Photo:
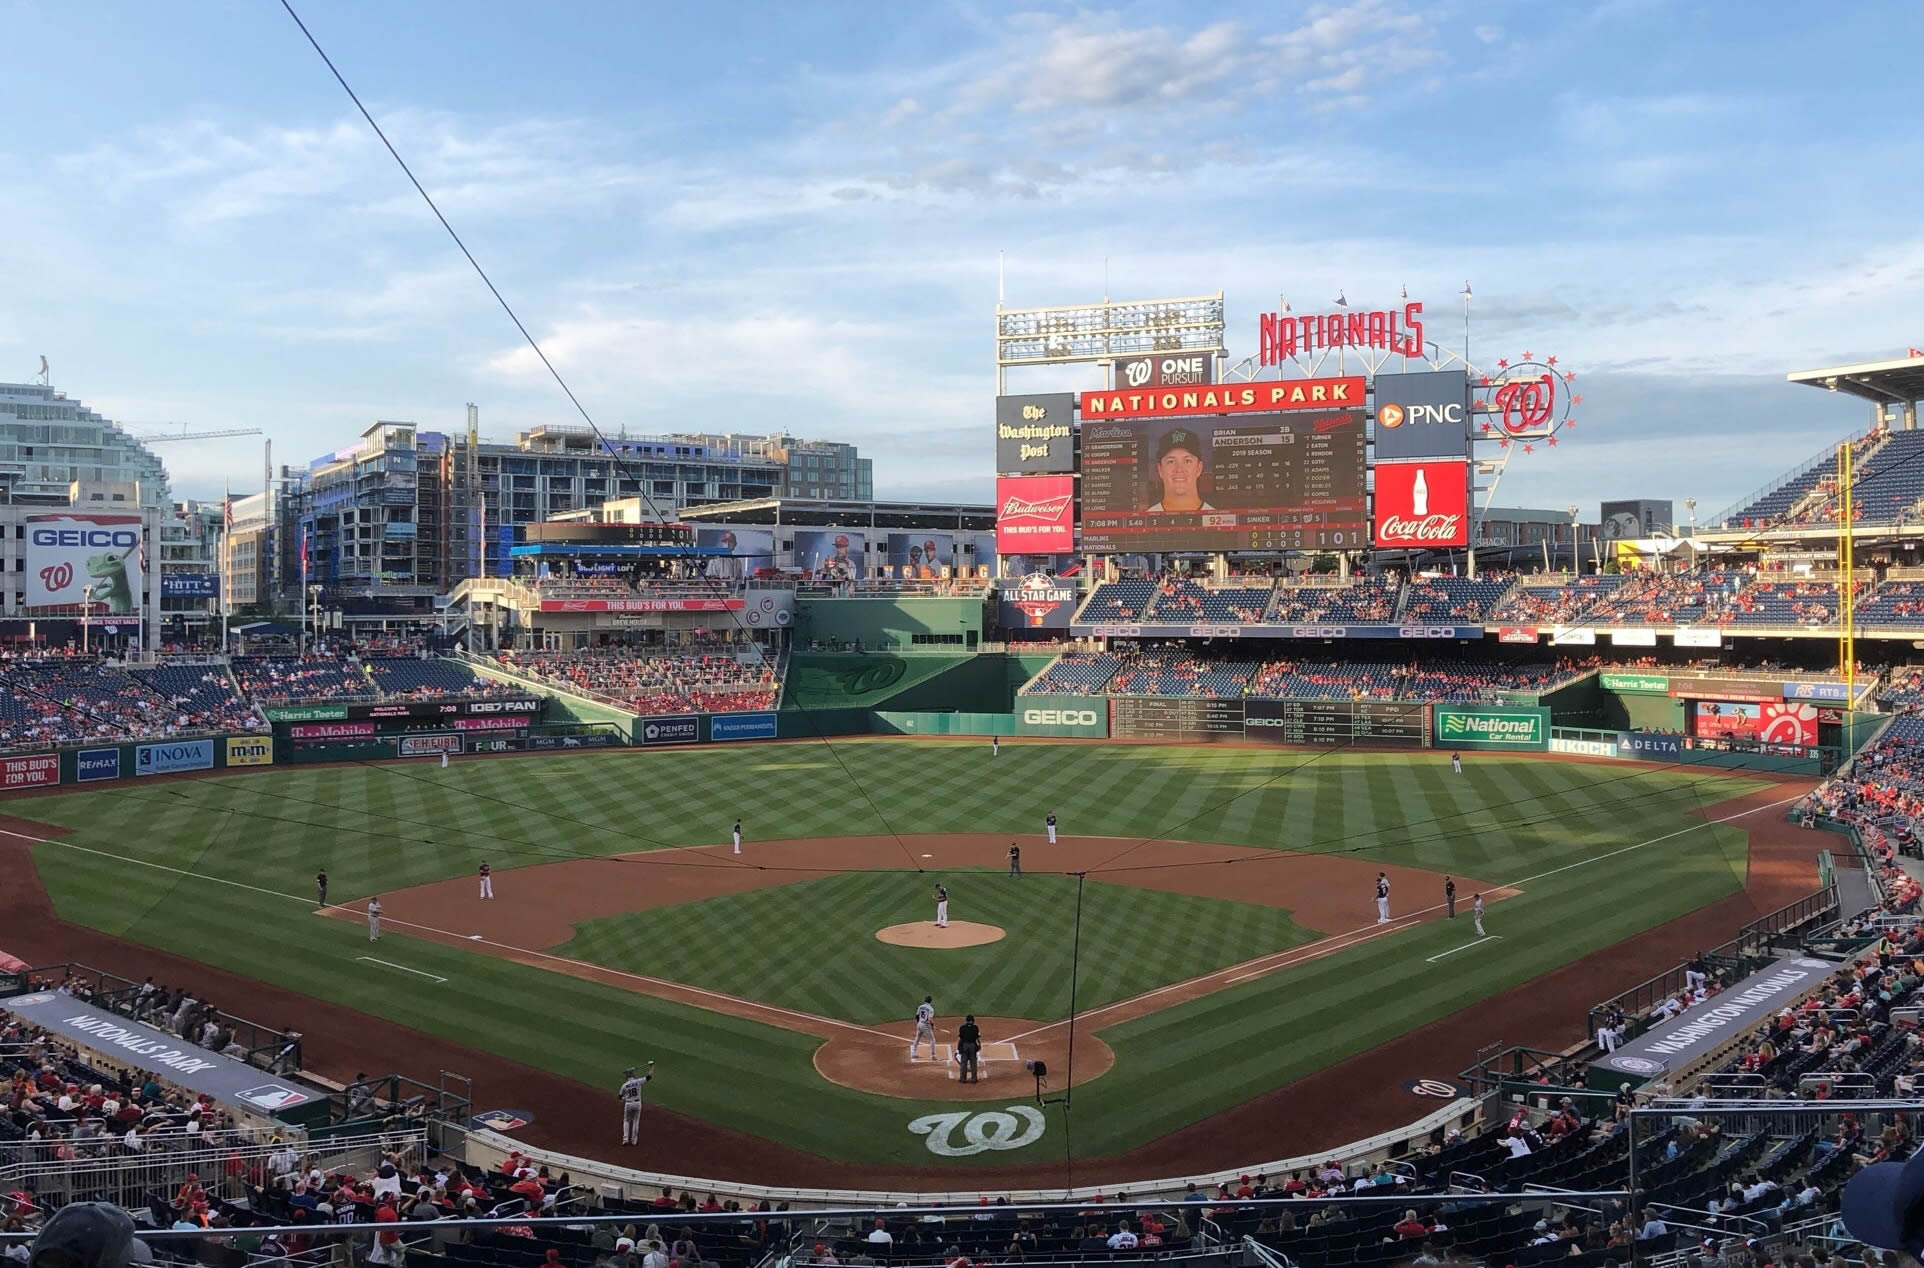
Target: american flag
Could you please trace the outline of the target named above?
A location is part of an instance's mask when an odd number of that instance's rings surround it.
[[[1917,347],[1907,347],[1907,356],[1910,358],[1924,358],[1924,350]]]

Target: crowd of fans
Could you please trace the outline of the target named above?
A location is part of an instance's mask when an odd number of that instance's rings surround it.
[[[700,647],[663,648],[609,647],[562,652],[502,651],[498,659],[504,665],[577,694],[602,699],[641,715],[658,715],[691,712],[723,713],[772,710],[781,689],[778,670],[774,662],[741,658],[725,644]]]

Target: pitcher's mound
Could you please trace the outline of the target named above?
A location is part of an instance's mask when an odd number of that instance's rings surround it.
[[[919,922],[894,925],[877,930],[875,937],[886,944],[925,948],[950,949],[987,944],[1002,940],[1006,935],[1005,930],[996,926],[972,922],[952,921],[945,927],[938,927],[932,922]]]

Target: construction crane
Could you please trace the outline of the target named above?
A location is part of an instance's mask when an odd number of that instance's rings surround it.
[[[201,431],[189,431],[183,422],[180,432],[154,432],[130,433],[133,439],[147,444],[164,442],[200,440],[263,435],[260,428],[243,428]],[[169,426],[177,424],[163,424]]]

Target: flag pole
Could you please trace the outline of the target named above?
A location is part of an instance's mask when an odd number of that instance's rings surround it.
[[[230,530],[232,515],[231,478],[225,492],[219,557],[220,571],[220,613],[222,634],[221,651],[224,656],[229,648],[229,620],[231,604],[231,543]]]

